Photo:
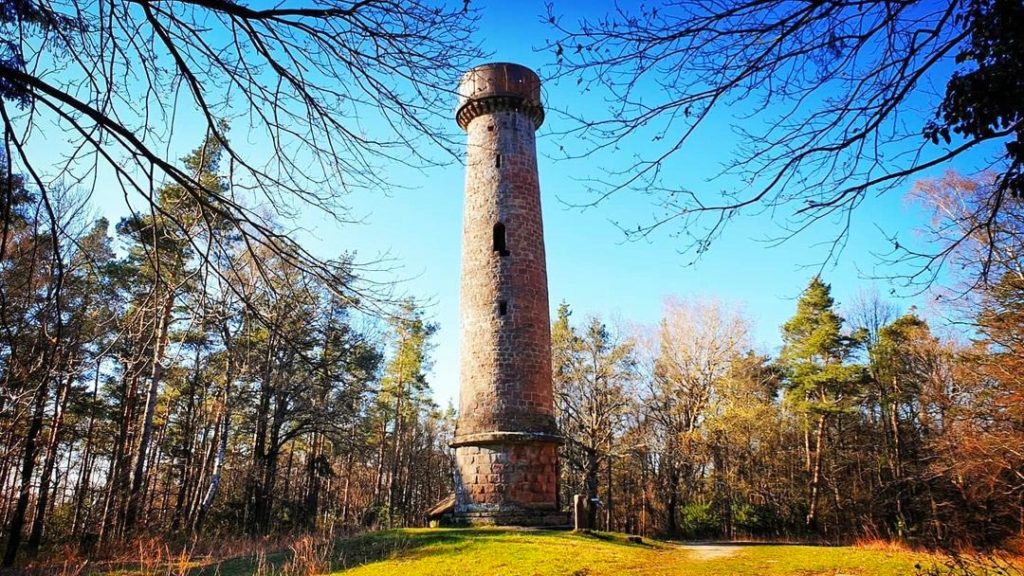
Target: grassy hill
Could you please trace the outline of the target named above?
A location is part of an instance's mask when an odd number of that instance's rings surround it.
[[[329,551],[300,550],[293,559],[279,557],[267,559],[287,573],[323,572],[348,576],[435,575],[474,576],[597,576],[621,574],[642,575],[681,575],[694,576],[717,575],[799,576],[830,575],[910,576],[919,572],[914,565],[931,566],[939,559],[924,554],[888,549],[786,545],[685,545],[645,540],[642,544],[630,543],[621,535],[497,529],[416,529],[390,531],[365,535],[339,543]],[[204,570],[228,576],[258,573],[251,560],[237,560]]]

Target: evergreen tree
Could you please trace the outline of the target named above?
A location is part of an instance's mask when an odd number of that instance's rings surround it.
[[[381,430],[378,463],[376,501],[379,513],[387,517],[376,519],[392,526],[400,524],[400,513],[405,506],[400,506],[409,479],[404,475],[410,469],[402,463],[409,458],[409,444],[421,411],[436,409],[429,397],[429,386],[425,374],[430,368],[431,337],[437,332],[438,326],[424,319],[422,310],[411,299],[402,303],[398,314],[390,322],[393,333],[392,350],[384,369],[378,403]],[[386,440],[390,429],[390,446]]]
[[[829,285],[816,275],[798,299],[796,314],[782,326],[783,347],[778,361],[786,373],[786,396],[794,410],[803,416],[805,440],[805,469],[809,476],[806,526],[813,526],[818,518],[818,502],[821,490],[822,468],[825,457],[827,426],[839,415],[851,410],[865,380],[864,367],[851,362],[854,352],[862,346],[863,334],[848,335],[843,332],[844,319],[837,314]]]
[[[204,241],[210,243],[222,220],[208,205],[197,198],[197,192],[224,194],[228,187],[218,171],[223,142],[211,132],[198,147],[182,160],[191,181],[189,188],[177,182],[159,188],[154,213],[132,215],[118,224],[118,231],[128,244],[128,253],[124,263],[133,279],[131,305],[125,319],[124,330],[133,335],[123,352],[127,359],[123,385],[122,428],[119,434],[119,462],[112,468],[109,501],[118,505],[106,519],[117,532],[127,534],[132,532],[139,517],[142,498],[146,489],[147,467],[154,434],[154,422],[160,390],[166,372],[165,357],[171,344],[172,328],[177,319],[175,309],[186,291],[197,289],[196,252],[204,252]],[[137,442],[132,442],[132,425],[142,408]],[[136,397],[142,391],[142,406],[136,405]]]

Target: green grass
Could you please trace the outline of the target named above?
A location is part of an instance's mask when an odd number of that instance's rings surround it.
[[[695,546],[644,539],[643,543],[629,542],[624,535],[601,533],[579,534],[570,532],[496,529],[409,529],[371,533],[335,542],[301,538],[292,543],[292,549],[227,559],[192,559],[188,564],[95,566],[87,573],[106,576],[166,575],[187,576],[298,576],[323,573],[341,576],[600,576],[624,574],[639,576],[671,575],[704,576],[911,576],[921,573],[950,574],[944,569],[937,572],[919,572],[917,564],[926,569],[942,564],[942,557],[890,548],[720,544]],[[971,571],[967,574],[1024,574],[1022,571]]]
[[[333,574],[348,576],[435,575],[475,576],[598,576],[620,574],[643,575],[732,575],[785,576],[839,575],[910,576],[916,573],[915,564],[931,565],[934,559],[926,555],[908,552],[859,548],[782,545],[742,545],[691,549],[672,544],[645,540],[643,544],[630,543],[619,535],[492,529],[423,529],[384,532],[362,536],[338,545]]]

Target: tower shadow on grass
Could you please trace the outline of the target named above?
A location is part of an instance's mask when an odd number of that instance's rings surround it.
[[[340,570],[400,557],[406,557],[414,555],[423,548],[442,547],[447,550],[459,550],[471,544],[474,540],[499,537],[504,532],[499,530],[487,531],[454,529],[435,529],[427,531],[392,530],[366,534],[338,542],[335,548],[331,564],[333,570]]]
[[[584,530],[577,532],[571,532],[576,537],[599,540],[604,542],[626,546],[652,548],[650,543],[637,536],[631,536],[620,533],[605,532],[589,530]],[[631,542],[630,538],[638,538]]]
[[[623,535],[599,532],[585,532],[575,533],[566,531],[510,528],[441,528],[433,529],[390,530],[363,534],[331,543],[323,543],[331,549],[322,551],[325,562],[324,572],[338,572],[369,564],[401,558],[406,560],[429,556],[449,556],[463,554],[469,546],[485,545],[496,540],[508,540],[510,544],[514,543],[516,535],[540,535],[555,538],[595,540],[614,545],[633,548],[648,548],[651,544],[630,542]],[[188,576],[247,576],[257,574],[279,574],[287,571],[288,563],[299,561],[292,550],[266,554],[263,558],[245,557],[224,560],[190,571]]]
[[[624,537],[602,533],[590,533],[582,534],[556,530],[504,528],[442,528],[425,530],[396,530],[367,534],[339,542],[336,548],[332,569],[340,570],[396,558],[410,559],[425,556],[448,556],[462,554],[468,547],[494,540],[507,540],[519,534],[526,535],[531,534],[557,538],[591,538],[624,546],[645,546],[627,542]]]

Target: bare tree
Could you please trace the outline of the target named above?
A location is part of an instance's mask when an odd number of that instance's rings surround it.
[[[749,335],[750,325],[739,311],[712,300],[683,300],[671,298],[665,301],[663,317],[656,335],[650,338],[645,353],[648,372],[649,397],[646,403],[649,419],[657,429],[664,476],[663,481],[667,493],[666,504],[667,529],[671,534],[677,531],[677,514],[681,495],[685,498],[699,479],[700,467],[695,449],[699,442],[698,434],[719,396],[718,388],[729,373],[735,360],[750,347]]]
[[[788,2],[783,0],[663,0],[635,5],[621,4],[605,16],[567,24],[549,4],[549,19],[558,36],[548,46],[560,60],[559,75],[574,78],[584,89],[607,93],[610,113],[578,115],[570,136],[590,139],[591,147],[570,149],[572,155],[630,146],[639,150],[633,160],[590,182],[599,198],[628,189],[654,195],[660,208],[653,220],[625,228],[631,237],[645,237],[664,226],[674,229],[698,255],[705,251],[729,221],[744,213],[769,211],[782,227],[783,239],[823,220],[838,228],[829,258],[842,249],[853,211],[868,195],[899,188],[906,179],[990,143],[998,179],[990,209],[998,211],[1004,196],[1021,193],[1022,127],[1020,69],[1024,60],[1016,40],[1023,11],[1018,3],[985,0]],[[667,168],[685,154],[697,131],[709,127],[713,113],[716,122],[728,113],[741,144],[721,174],[735,177],[736,187],[690,190],[663,176]],[[944,95],[934,85],[949,82]]]
[[[901,257],[912,260],[931,262],[938,259],[951,264],[957,286],[954,291],[959,295],[997,283],[1007,274],[1024,280],[1024,261],[1021,254],[1024,249],[1024,209],[1019,198],[1004,198],[995,192],[999,177],[990,173],[972,177],[951,170],[938,177],[916,181],[909,197],[931,213],[931,222],[924,234],[928,244],[937,247],[936,253],[906,251]]]
[[[13,2],[0,13],[0,106],[6,154],[11,164],[5,178],[24,172],[28,184],[46,198],[54,181],[94,188],[99,182],[120,188],[131,208],[175,219],[158,206],[156,192],[160,185],[178,184],[215,220],[228,222],[250,251],[262,246],[292,265],[331,280],[330,285],[355,290],[351,278],[307,252],[272,223],[312,207],[342,222],[347,217],[340,196],[354,189],[382,190],[388,181],[383,163],[420,168],[453,158],[457,148],[444,133],[457,73],[481,54],[469,36],[477,17],[461,2],[448,6],[444,1],[334,0],[257,7],[234,1],[73,0],[69,2]],[[220,143],[232,188],[210,188],[169,157],[177,131],[186,127]],[[47,166],[29,147],[55,140],[55,129],[67,141],[66,153],[57,166]],[[242,144],[228,140],[226,120],[240,132]]]
[[[636,369],[635,342],[614,333],[597,317],[588,318],[580,331],[569,323],[570,310],[567,304],[561,303],[553,329],[553,376],[559,425],[566,442],[562,452],[569,478],[566,487],[570,490],[583,488],[588,501],[588,526],[596,527],[599,479],[602,463],[608,472],[607,494],[611,495],[611,473],[612,459],[617,452],[638,374]],[[605,503],[605,507],[611,505],[610,498]]]

